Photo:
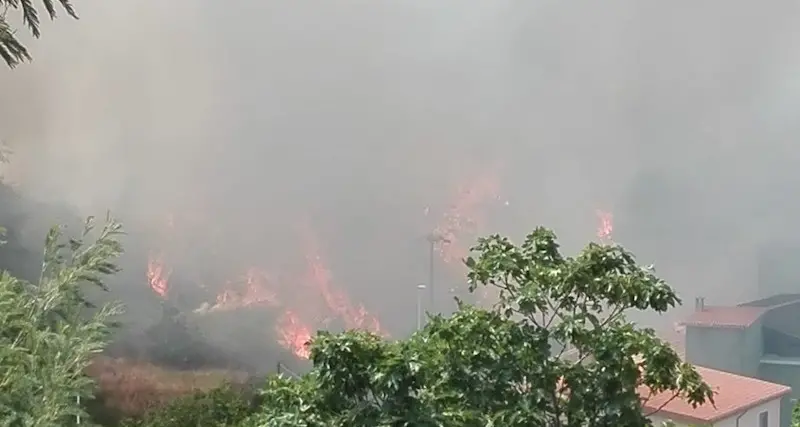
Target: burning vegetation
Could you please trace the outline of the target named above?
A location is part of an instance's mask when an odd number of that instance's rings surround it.
[[[241,269],[240,273],[220,280],[205,278],[203,284],[190,280],[181,280],[181,266],[172,262],[180,255],[179,228],[203,226],[210,222],[194,215],[190,218],[183,218],[175,214],[166,214],[161,235],[164,244],[152,247],[147,255],[146,282],[153,293],[165,307],[178,312],[180,319],[163,321],[153,328],[166,330],[154,334],[160,337],[154,345],[175,346],[176,336],[172,331],[184,323],[204,318],[201,323],[214,323],[217,316],[242,316],[246,312],[265,313],[248,324],[258,323],[254,336],[244,331],[226,331],[220,325],[221,335],[229,335],[229,341],[220,347],[221,352],[238,347],[233,338],[254,343],[261,342],[266,348],[275,343],[300,361],[310,357],[307,344],[316,331],[322,329],[363,329],[385,337],[390,335],[375,311],[345,290],[350,288],[339,282],[326,256],[324,245],[309,222],[296,228],[301,251],[294,256],[303,262],[294,270],[271,268],[267,265],[252,265]],[[430,231],[439,238],[432,244],[437,263],[444,267],[441,272],[456,281],[463,280],[466,270],[461,260],[468,255],[470,246],[476,237],[489,231],[486,225],[492,206],[508,206],[508,202],[502,199],[497,167],[491,167],[473,174],[454,189],[451,200],[439,207],[424,209]],[[602,241],[610,240],[613,227],[611,213],[598,210],[599,225],[597,235]],[[182,294],[207,295],[194,305],[181,298]],[[485,293],[477,295],[479,303],[492,303],[493,297]],[[144,347],[138,344],[117,346],[123,348]],[[193,344],[188,352],[198,352],[199,347]],[[157,363],[158,358],[142,357]],[[131,356],[122,350],[118,355]]]
[[[597,210],[597,215],[599,219],[599,223],[597,231],[597,237],[602,241],[606,242],[611,241],[612,237],[613,227],[613,215],[612,213],[600,210]]]
[[[278,269],[263,265],[252,265],[224,280],[206,279],[204,283],[181,279],[181,266],[172,261],[180,256],[175,243],[181,223],[177,215],[168,215],[165,221],[165,244],[151,248],[146,258],[145,280],[152,294],[161,300],[164,315],[162,321],[145,333],[147,342],[121,335],[103,356],[97,358],[88,373],[97,379],[106,405],[123,415],[132,415],[197,391],[214,388],[224,381],[243,382],[251,375],[264,373],[264,367],[274,369],[274,365],[254,367],[245,362],[237,363],[237,354],[243,346],[250,345],[255,349],[246,352],[263,358],[265,349],[283,349],[277,357],[295,358],[302,365],[310,356],[307,344],[318,329],[361,329],[386,337],[390,335],[375,312],[338,282],[323,243],[309,222],[296,229],[300,250],[294,257],[301,261],[296,269]],[[431,221],[432,234],[440,237],[433,245],[436,260],[453,280],[463,279],[466,269],[462,262],[475,238],[488,231],[486,226],[491,206],[509,204],[501,199],[499,181],[494,171],[485,171],[458,187],[452,198],[438,213],[426,208],[426,215]],[[611,241],[613,217],[610,212],[598,210],[597,238],[605,242]],[[206,302],[191,304],[180,298],[182,293],[207,294]],[[228,343],[212,342],[205,330],[215,323],[218,335],[226,335]],[[491,295],[482,294],[478,303],[491,303]],[[225,323],[226,315],[240,320]],[[251,330],[238,330],[246,324]],[[232,322],[237,330],[227,329]]]
[[[182,310],[191,316],[208,316],[226,312],[261,311],[272,313],[272,324],[266,331],[262,328],[263,340],[275,342],[300,360],[309,358],[308,342],[317,329],[363,329],[385,337],[389,336],[379,319],[364,303],[353,298],[337,282],[317,235],[309,224],[303,224],[298,233],[302,251],[298,256],[304,261],[300,271],[281,271],[276,275],[263,266],[252,266],[244,270],[240,275],[209,286],[213,296],[196,307]],[[495,170],[487,170],[460,187],[435,224],[433,233],[442,237],[435,245],[435,252],[450,276],[462,278],[465,271],[461,260],[467,256],[471,242],[483,230],[486,206],[499,200],[499,183]],[[148,256],[147,281],[152,292],[166,304],[177,307],[180,291],[173,289],[173,268],[170,264],[170,252],[162,248],[154,248]],[[165,235],[169,241],[179,223],[175,215],[167,215]]]
[[[296,277],[282,281],[271,278],[269,274],[256,267],[251,267],[237,280],[230,280],[222,284],[212,304],[206,302],[192,311],[197,315],[205,315],[213,313],[237,311],[245,309],[260,309],[280,312],[273,332],[279,344],[301,359],[308,358],[307,344],[316,328],[339,327],[347,329],[364,329],[385,336],[378,319],[361,304],[352,302],[349,296],[334,284],[332,275],[324,260],[313,234],[309,230],[306,235],[305,271]],[[170,271],[163,256],[150,256],[148,268],[148,281],[153,292],[168,301],[170,292],[169,277]]]
[[[262,340],[275,342],[300,360],[309,358],[307,344],[317,329],[363,329],[388,338],[389,334],[382,326],[378,316],[346,292],[344,287],[338,285],[315,232],[310,225],[306,224],[298,229],[302,248],[303,269],[297,272],[282,272],[276,276],[261,266],[250,266],[239,277],[225,280],[215,286],[210,300],[188,310],[194,316],[208,316],[216,313],[250,311],[262,311],[272,313],[272,325],[262,331]],[[476,237],[485,230],[487,206],[501,202],[499,181],[494,168],[474,176],[470,181],[459,187],[454,197],[436,222],[432,235],[439,237],[433,243],[435,253],[450,276],[461,278],[465,273],[465,267],[461,261],[468,255],[470,246]],[[153,293],[166,302],[170,302],[174,297],[171,287],[172,268],[165,250],[155,250],[148,256],[147,281]],[[598,210],[599,225],[597,235],[602,241],[609,241],[613,227],[611,213]],[[174,215],[168,215],[167,230],[175,229],[176,223]],[[489,303],[492,296],[485,293],[479,296],[481,303]],[[426,208],[426,217],[431,210]]]

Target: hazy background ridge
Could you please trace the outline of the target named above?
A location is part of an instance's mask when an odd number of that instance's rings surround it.
[[[338,283],[398,327],[408,324],[414,284],[425,279],[425,243],[419,239],[433,224],[424,208],[442,211],[460,183],[487,163],[501,162],[502,196],[510,205],[494,212],[486,228],[518,236],[539,223],[555,228],[570,252],[594,236],[596,208],[614,212],[616,238],[651,263],[689,300],[702,293],[712,303],[734,302],[756,295],[757,252],[776,239],[797,240],[795,191],[800,175],[794,168],[800,147],[794,140],[800,97],[797,8],[793,3],[712,2],[684,7],[671,4],[624,1],[577,5],[552,1],[514,2],[445,1],[229,2],[83,1],[76,2],[81,21],[62,20],[46,26],[42,40],[29,43],[36,61],[13,72],[1,70],[0,134],[16,151],[7,174],[27,197],[70,206],[81,214],[99,214],[109,207],[139,232],[129,244],[144,249],[159,246],[168,213],[184,221],[169,239],[188,242],[206,258],[186,252],[182,267],[217,271],[220,277],[254,263],[280,269],[298,262],[298,217],[314,226]]]

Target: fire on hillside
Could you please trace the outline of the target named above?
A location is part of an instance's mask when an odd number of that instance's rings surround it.
[[[322,246],[311,226],[307,223],[298,229],[302,248],[303,269],[298,272],[275,275],[262,266],[251,266],[239,276],[222,282],[212,291],[216,297],[194,309],[193,313],[199,315],[248,309],[267,310],[278,315],[271,329],[262,339],[275,341],[300,359],[308,359],[310,355],[307,344],[316,330],[335,328],[366,330],[385,337],[390,335],[382,326],[378,316],[359,301],[355,300],[337,283]],[[470,245],[476,237],[485,231],[486,208],[501,201],[497,176],[491,169],[481,174],[476,174],[472,181],[461,187],[436,222],[434,233],[443,237],[436,242],[434,249],[443,265],[448,267],[447,274],[460,278],[466,274],[466,268],[461,261],[468,255]],[[169,256],[160,250],[152,250],[147,265],[147,280],[152,291],[166,301],[171,299],[170,277],[173,271],[169,264]],[[597,210],[600,223],[596,235],[603,241],[609,241],[613,227],[611,213]],[[477,297],[479,303],[490,303],[491,297],[485,287]],[[425,215],[434,219],[430,208],[425,208]],[[171,215],[168,222],[170,228],[176,225]]]

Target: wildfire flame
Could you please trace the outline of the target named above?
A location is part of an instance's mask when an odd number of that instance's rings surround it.
[[[487,201],[498,199],[498,179],[494,173],[487,172],[478,176],[465,187],[460,188],[454,201],[443,215],[442,219],[434,230],[433,234],[436,238],[435,247],[441,258],[445,263],[452,264],[461,261],[469,254],[468,245],[463,244],[463,240],[476,234],[479,230],[483,219],[480,209]]]
[[[306,259],[308,267],[307,279],[322,297],[328,310],[343,321],[346,329],[364,329],[377,334],[383,334],[378,319],[370,314],[363,305],[354,305],[346,294],[332,285],[332,276],[330,271],[323,262],[318,243],[312,234],[308,230],[304,233],[306,237]]]
[[[290,310],[286,310],[283,316],[276,326],[276,331],[279,335],[278,339],[278,343],[291,351],[299,358],[306,359],[310,358],[310,351],[307,344],[309,343],[312,337],[311,330]]]
[[[249,268],[243,279],[240,283],[230,282],[226,283],[222,291],[217,295],[215,304],[207,308],[208,311],[216,311],[235,310],[240,308],[257,306],[276,307],[280,305],[276,292],[269,288],[269,279],[267,275],[264,271],[254,268]]]
[[[147,273],[147,278],[150,288],[158,295],[162,298],[166,298],[169,290],[168,283],[171,271],[166,268],[163,260],[163,256],[155,256],[151,254],[148,260]]]
[[[363,305],[355,305],[343,291],[334,287],[330,270],[323,261],[319,246],[310,229],[306,228],[303,233],[305,242],[305,272],[296,280],[287,283],[305,286],[309,292],[298,292],[298,287],[285,288],[288,292],[281,294],[280,290],[264,271],[254,268],[249,269],[243,280],[226,283],[222,290],[217,296],[214,305],[204,304],[194,311],[198,313],[227,310],[235,310],[247,307],[260,307],[279,308],[283,313],[275,327],[278,338],[278,343],[300,358],[306,359],[310,356],[306,344],[312,337],[311,331],[326,324],[333,319],[340,319],[346,329],[363,329],[385,336],[376,317],[370,314]]]
[[[242,279],[229,281],[224,284],[212,305],[205,303],[194,311],[200,314],[215,311],[234,310],[250,307],[272,308],[281,310],[282,314],[275,326],[279,344],[300,358],[306,359],[310,356],[306,343],[311,340],[313,330],[333,319],[339,319],[346,329],[364,329],[380,335],[387,336],[381,327],[378,319],[367,311],[363,304],[355,304],[344,291],[335,287],[330,269],[324,264],[319,245],[308,227],[303,234],[305,242],[305,272],[296,280],[279,281],[287,288],[278,287],[278,281],[273,280],[262,270],[250,267]],[[168,282],[171,271],[166,267],[161,254],[157,256],[151,254],[148,261],[147,279],[151,289],[163,298],[167,298],[168,290]],[[171,214],[167,221],[169,230],[175,228],[175,218]],[[298,292],[298,284],[306,288],[308,292]]]
[[[451,273],[462,279],[465,272],[465,267],[461,261],[469,255],[469,247],[473,239],[481,230],[484,219],[484,211],[488,203],[499,201],[499,180],[495,172],[497,168],[491,168],[474,177],[472,181],[460,188],[449,208],[442,216],[430,237],[441,260],[450,267]],[[482,287],[478,299],[484,303],[490,300],[490,291],[489,287]],[[430,209],[425,208],[425,215],[429,215]],[[504,205],[509,206],[507,200]]]
[[[597,231],[597,236],[600,240],[605,241],[609,241],[612,239],[613,225],[613,213],[607,212],[601,210],[597,210],[597,215],[599,219],[599,225]]]

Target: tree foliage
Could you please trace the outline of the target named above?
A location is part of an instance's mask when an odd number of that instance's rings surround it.
[[[83,373],[93,355],[102,350],[109,336],[109,327],[112,317],[122,311],[118,304],[85,310],[92,307],[83,297],[83,286],[88,285],[104,287],[103,278],[119,270],[113,261],[123,252],[118,238],[122,231],[120,225],[110,218],[100,230],[96,230],[94,219],[89,217],[80,238],[65,238],[60,227],[53,227],[47,237],[41,276],[38,283],[30,283],[11,276],[6,272],[0,273],[0,424],[14,426],[61,427],[73,424],[76,416],[86,417],[77,398],[90,399],[93,393],[93,383]],[[93,243],[88,241],[94,231],[100,231]]]
[[[466,262],[471,292],[481,285],[499,288],[499,303],[488,311],[459,302],[459,310],[449,318],[435,316],[408,340],[389,342],[366,332],[351,331],[340,334],[320,333],[311,342],[312,371],[299,380],[272,377],[263,390],[264,407],[243,425],[312,427],[331,426],[479,426],[638,427],[651,425],[641,407],[648,394],[667,392],[697,405],[714,401],[710,389],[691,366],[681,362],[679,356],[650,329],[639,328],[624,316],[630,310],[652,310],[661,313],[681,302],[673,290],[653,273],[652,269],[638,265],[631,254],[619,246],[590,243],[575,257],[562,256],[554,233],[539,227],[518,246],[499,235],[481,239]]]
[[[21,43],[16,34],[16,30],[8,23],[8,11],[20,12],[23,25],[27,27],[35,38],[39,38],[41,34],[40,28],[41,20],[40,8],[35,5],[33,0],[0,0],[0,7],[2,11],[0,15],[0,55],[9,67],[14,67],[21,62],[31,60],[31,55],[25,46]],[[59,7],[70,16],[76,19],[78,18],[70,0],[41,0],[41,5],[49,19],[56,19]]]

